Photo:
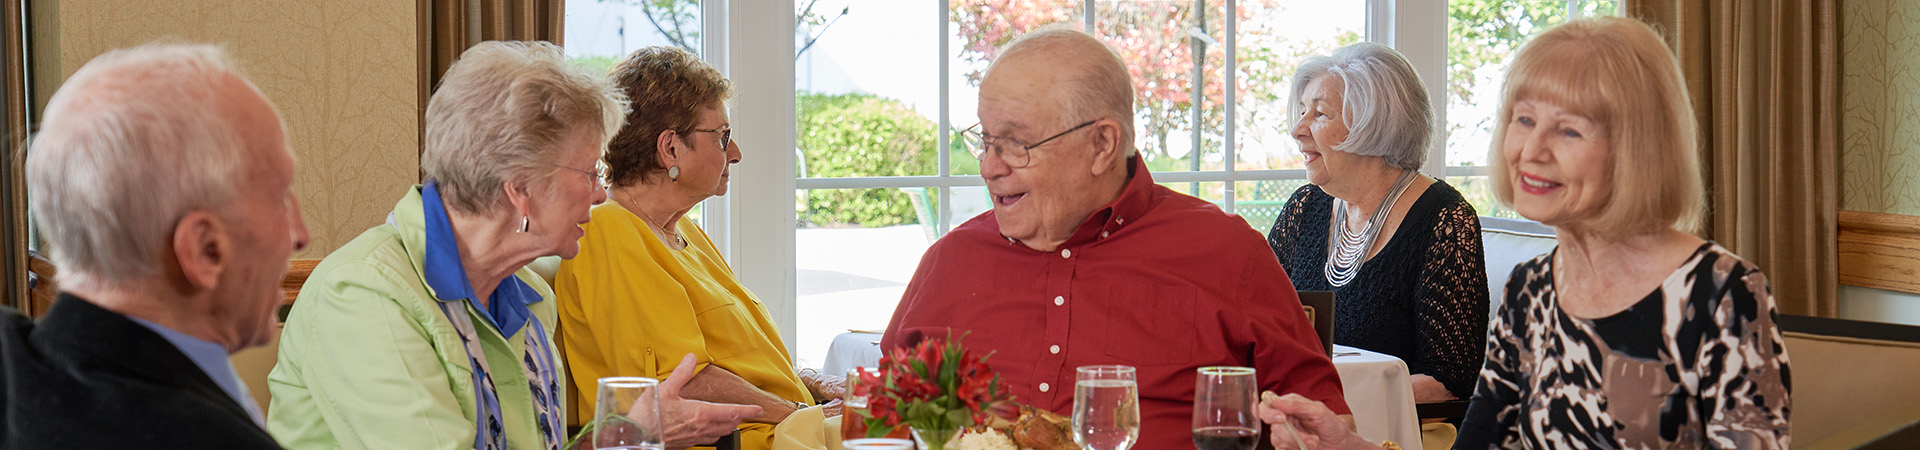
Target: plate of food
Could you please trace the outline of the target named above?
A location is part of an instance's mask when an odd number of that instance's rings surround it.
[[[954,450],[1081,450],[1070,437],[1071,420],[1053,412],[1021,404],[1019,417],[1011,420],[995,417],[986,426],[967,429],[948,447]]]

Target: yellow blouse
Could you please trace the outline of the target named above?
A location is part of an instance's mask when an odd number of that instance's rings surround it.
[[[688,242],[686,249],[673,250],[656,238],[649,224],[613,201],[594,207],[578,256],[561,264],[554,281],[561,324],[558,341],[568,364],[572,383],[570,403],[575,409],[570,423],[576,425],[592,415],[597,378],[616,376],[642,376],[665,380],[686,353],[695,354],[702,370],[711,364],[720,366],[761,389],[791,401],[815,402],[794,371],[790,356],[763,303],[743,287],[704,231],[684,217],[675,226]],[[753,450],[769,449],[773,425],[744,424],[742,434],[742,447]]]

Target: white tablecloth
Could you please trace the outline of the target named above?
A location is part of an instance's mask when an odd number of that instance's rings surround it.
[[[838,335],[832,342],[822,367],[823,374],[843,375],[848,370],[855,367],[875,367],[882,356],[878,343],[883,335],[879,333],[849,332]]]
[[[1415,409],[1408,370],[1404,362],[1392,356],[1335,344],[1333,360],[1344,388],[1346,400],[1354,415],[1359,434],[1368,440],[1376,442],[1389,438],[1408,450],[1422,449],[1419,420]]]
[[[1347,402],[1354,415],[1359,434],[1370,441],[1390,439],[1409,450],[1421,450],[1420,426],[1413,399],[1408,370],[1404,362],[1394,357],[1361,349],[1336,345],[1333,361],[1344,388]],[[882,337],[877,333],[843,333],[835,338],[831,345],[822,370],[830,374],[842,374],[852,367],[871,367],[876,365],[882,353],[877,343]]]

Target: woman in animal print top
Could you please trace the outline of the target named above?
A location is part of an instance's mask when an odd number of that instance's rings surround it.
[[[1788,448],[1790,372],[1768,282],[1758,268],[1717,244],[1693,237],[1703,210],[1693,113],[1675,61],[1656,31],[1633,19],[1603,17],[1577,20],[1545,32],[1523,46],[1511,65],[1494,136],[1492,179],[1496,195],[1523,216],[1555,227],[1560,247],[1514,268],[1490,331],[1486,360],[1455,448],[1634,448]],[[1261,417],[1271,423],[1295,422],[1319,448],[1374,448],[1319,404],[1291,395],[1262,402]],[[1292,448],[1292,437],[1271,432],[1276,448]]]

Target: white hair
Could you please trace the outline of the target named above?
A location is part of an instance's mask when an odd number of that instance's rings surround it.
[[[48,102],[40,131],[31,137],[26,163],[31,215],[50,245],[52,260],[60,267],[59,282],[64,286],[110,287],[125,281],[154,276],[163,270],[163,257],[177,222],[190,211],[213,209],[232,200],[235,181],[245,167],[242,139],[220,102],[237,83],[258,95],[258,90],[243,79],[223,49],[212,45],[150,44],[134,48],[114,50],[93,59],[73,74]]]
[[[1031,57],[1042,57],[1070,75],[1071,83],[1061,87],[1049,99],[1061,118],[1060,127],[1071,127],[1085,121],[1106,118],[1116,121],[1121,131],[1121,144],[1124,156],[1131,157],[1136,154],[1134,120],[1134,92],[1131,77],[1118,53],[1102,41],[1065,23],[1058,23],[1040,27],[1017,38],[1005,46],[989,68],[1022,53],[1048,51]]]
[[[1337,150],[1360,155],[1384,157],[1393,167],[1417,170],[1423,165],[1435,133],[1433,109],[1425,87],[1409,62],[1398,52],[1387,46],[1371,42],[1360,42],[1337,49],[1329,56],[1316,54],[1302,62],[1295,74],[1289,102],[1289,114],[1296,122],[1302,118],[1301,96],[1309,83],[1322,75],[1331,75],[1344,81],[1342,118],[1350,130],[1346,140],[1332,147]]]
[[[625,124],[627,98],[604,77],[588,73],[584,68],[568,63],[560,47],[546,42],[485,41],[464,52],[448,71],[430,99],[425,116],[425,139],[421,163],[424,174],[437,182],[449,208],[468,213],[482,213],[501,207],[502,184],[511,179],[527,180],[553,175],[562,155],[558,144],[570,133],[583,130],[599,133],[599,148],[603,153],[608,140]]]

